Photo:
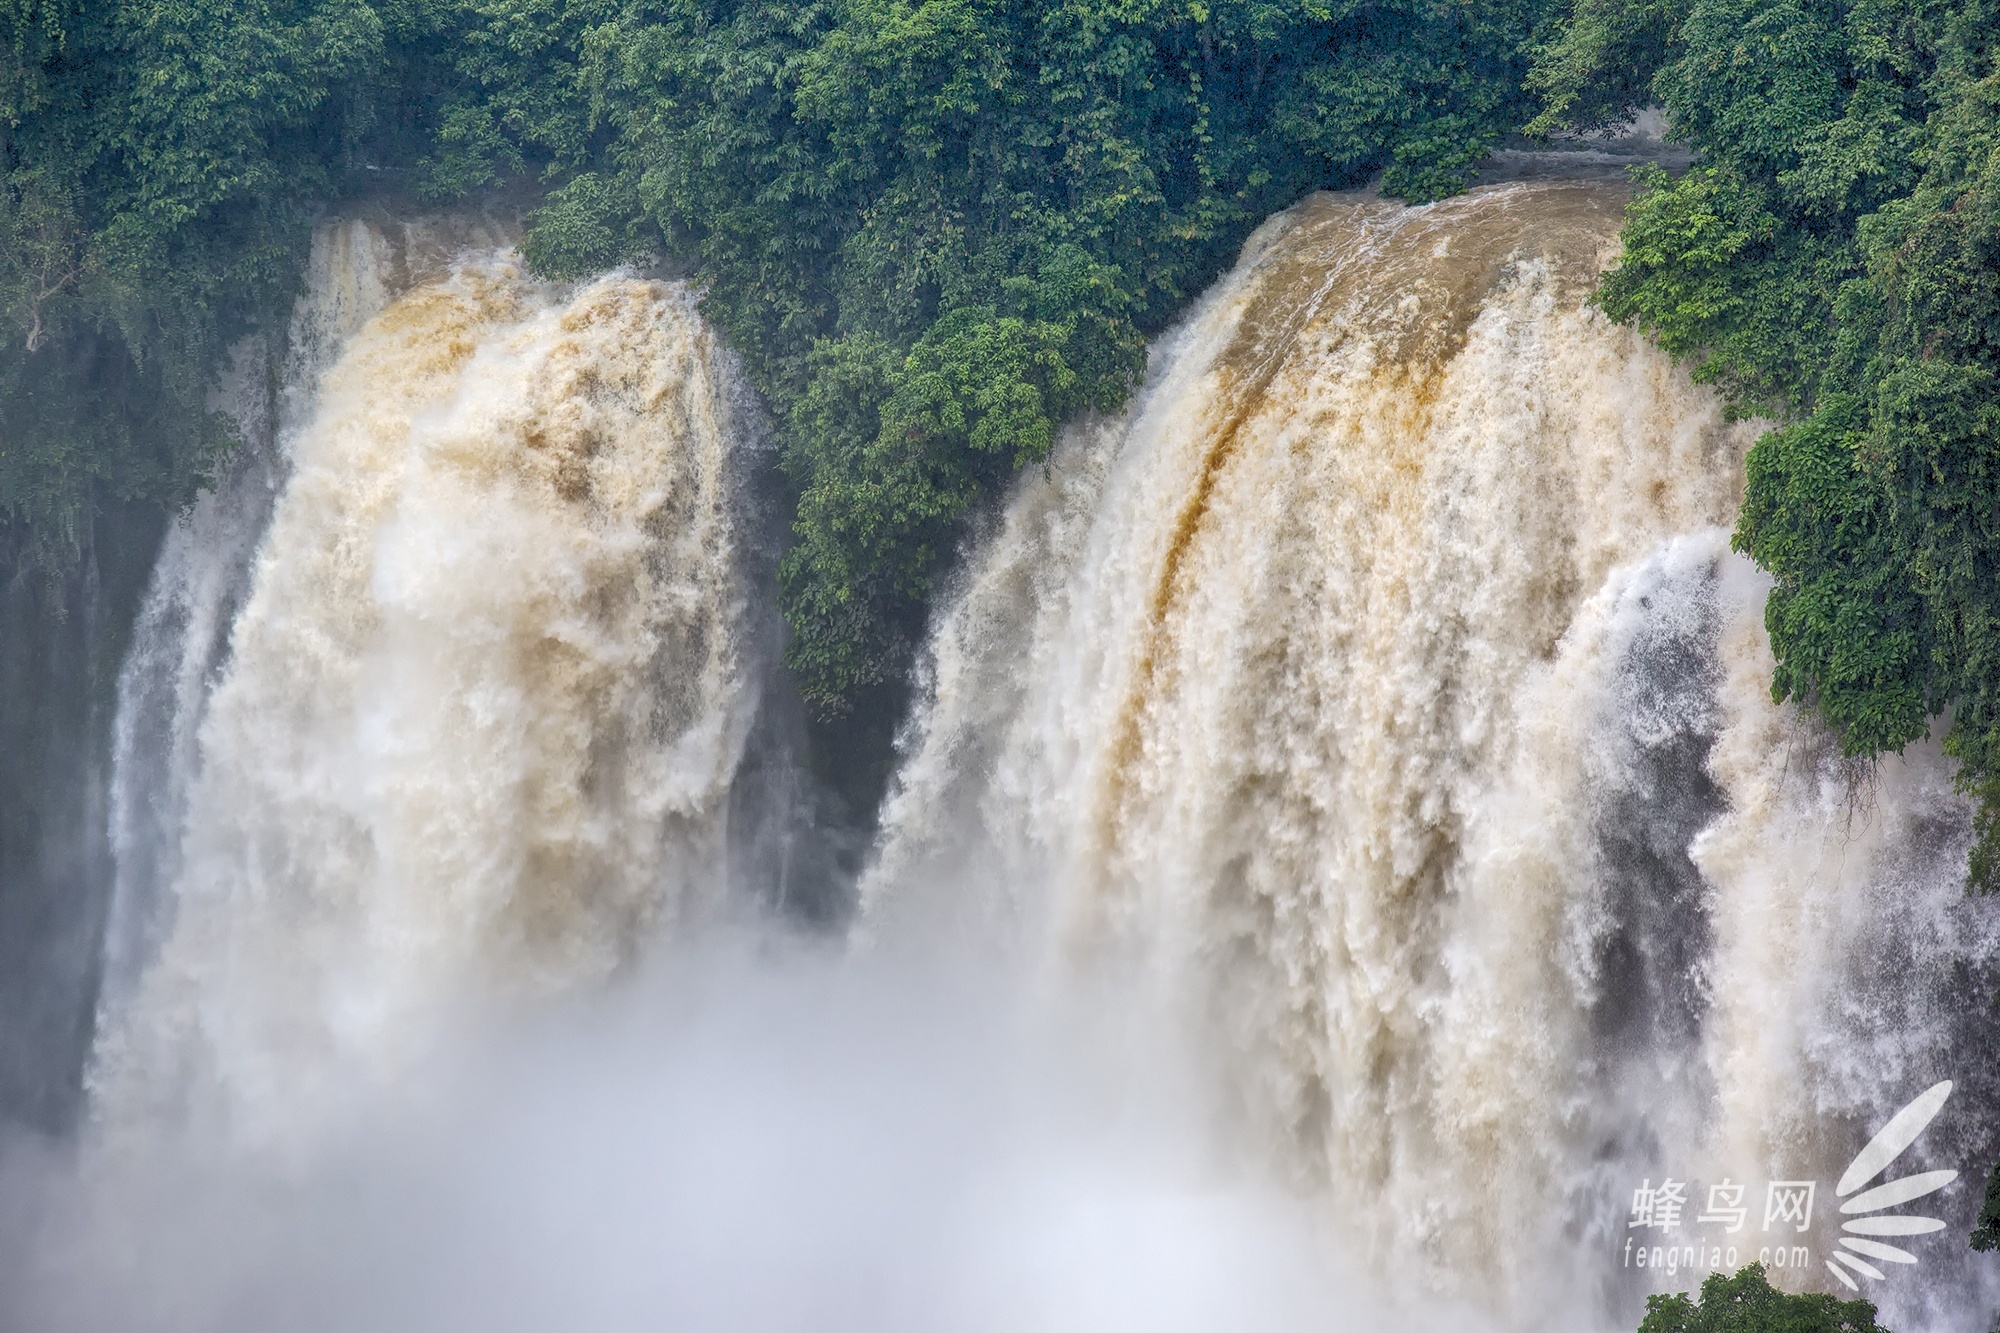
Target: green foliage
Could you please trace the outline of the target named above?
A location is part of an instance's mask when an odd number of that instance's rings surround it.
[[[382,24],[360,0],[220,5],[133,3],[89,5],[13,0],[0,17],[0,249],[0,521],[23,524],[46,553],[65,545],[95,493],[176,503],[188,500],[229,441],[203,400],[225,346],[285,289],[298,267],[308,199],[330,188],[328,157],[352,137],[354,107],[344,90],[382,55]]]
[[[1976,1251],[1992,1251],[2000,1248],[2000,1167],[1996,1167],[1989,1175],[1981,1209],[1970,1237],[1970,1247]]]
[[[1760,1264],[1752,1264],[1734,1275],[1712,1274],[1704,1280],[1698,1302],[1685,1294],[1650,1296],[1638,1333],[1883,1333],[1875,1319],[1875,1306],[1864,1300],[1843,1301],[1824,1293],[1788,1294],[1771,1287]]]
[[[1780,214],[1771,192],[1736,174],[1703,164],[1675,181],[1657,166],[1637,170],[1638,193],[1626,214],[1622,263],[1604,281],[1597,300],[1615,319],[1640,321],[1666,349],[1691,360],[1697,380],[1722,384],[1740,406],[1780,414],[1810,400],[1832,349],[1834,298],[1857,264],[1852,245],[1845,237],[1795,225]]]
[[[381,183],[437,201],[535,176],[552,188],[534,214],[523,253],[536,271],[565,279],[662,254],[690,272],[778,416],[798,503],[797,540],[783,567],[794,667],[824,713],[901,672],[964,519],[1020,468],[1045,456],[1064,419],[1119,407],[1143,369],[1145,342],[1218,272],[1257,221],[1312,189],[1380,179],[1389,192],[1424,200],[1463,188],[1477,159],[1530,109],[1520,82],[1553,0],[808,0],[110,0],[0,0],[0,519],[60,534],[102,493],[184,503],[228,445],[203,396],[230,342],[282,311],[316,207]]]
[[[1995,0],[1693,0],[1682,7],[1651,82],[1676,132],[1700,151],[1700,165],[1678,179],[1646,172],[1627,220],[1625,257],[1598,298],[1613,317],[1639,323],[1742,407],[1777,415],[1783,423],[1754,446],[1737,543],[1777,578],[1766,613],[1778,664],[1773,694],[1816,706],[1854,756],[1899,749],[1948,716],[1945,749],[1960,761],[1959,784],[1980,801],[1970,879],[1981,891],[2000,887],[2000,440],[2000,129]]]
[[[577,279],[625,263],[642,260],[650,253],[648,244],[634,223],[635,201],[595,173],[584,172],[547,196],[536,215],[536,224],[523,243],[523,256],[534,271],[550,278]]]
[[[419,122],[420,139],[399,148],[417,155],[411,173],[417,193],[444,202],[548,167],[573,168],[586,161],[600,140],[593,133],[590,103],[580,87],[583,36],[616,13],[616,5],[605,0],[402,0],[406,6],[375,0],[385,17],[399,11],[404,15],[397,58],[408,69],[402,87],[385,87],[377,94]],[[588,204],[589,185],[565,201],[560,217],[569,222]]]
[[[1684,7],[1678,0],[1576,0],[1554,30],[1553,38],[1538,50],[1525,83],[1542,101],[1542,110],[1524,127],[1528,134],[1542,136],[1559,129],[1590,132],[1623,120],[1651,100],[1651,77],[1663,65],[1676,38]]]
[[[1379,172],[1387,189],[1423,199],[1462,189],[1474,162],[1524,111],[1521,47],[1542,20],[1535,0],[1480,6],[1401,0],[1384,4],[1063,0],[834,0],[806,5],[681,0],[632,4],[586,37],[583,80],[608,140],[592,197],[629,199],[669,252],[691,257],[708,289],[708,305],[785,423],[785,465],[800,491],[796,542],[782,568],[794,666],[810,699],[825,712],[903,668],[935,579],[968,514],[1020,467],[1046,455],[1060,422],[1082,410],[1117,408],[1143,369],[1143,342],[1221,269],[1256,222],[1316,186],[1356,184]],[[586,209],[566,200],[542,213],[534,233],[579,231]]]
[[[173,507],[190,500],[231,446],[229,429],[206,401],[219,366],[238,336],[280,317],[300,271],[311,220],[325,203],[390,176],[438,194],[485,182],[573,149],[589,114],[540,38],[546,11],[451,0],[111,0],[0,0],[0,525],[19,528],[43,560],[60,564],[93,504],[130,498]],[[515,94],[478,103],[513,138],[484,160],[472,149],[462,111],[485,77]],[[540,103],[514,73],[551,71]]]

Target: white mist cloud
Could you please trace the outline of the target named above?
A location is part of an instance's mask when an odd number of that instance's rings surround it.
[[[0,1326],[39,1333],[321,1330],[639,1330],[854,1333],[1370,1330],[1413,1326],[1363,1295],[1313,1203],[1255,1183],[1208,1152],[1197,1101],[1127,1024],[1090,1032],[1042,1018],[980,973],[714,941],[679,951],[621,992],[432,1062],[365,1117],[274,1154],[179,1138],[124,1156],[90,1149],[63,1160],[17,1147],[0,1172]]]

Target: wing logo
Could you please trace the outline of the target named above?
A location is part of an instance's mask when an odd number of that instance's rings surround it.
[[[1921,1134],[1941,1110],[1953,1088],[1951,1080],[1936,1083],[1897,1113],[1858,1154],[1835,1185],[1844,1221],[1839,1245],[1825,1265],[1850,1290],[1860,1291],[1855,1276],[1881,1281],[1887,1275],[1876,1263],[1916,1264],[1917,1256],[1877,1237],[1914,1237],[1941,1230],[1947,1225],[1936,1218],[1887,1211],[1934,1193],[1957,1179],[1957,1171],[1932,1171],[1892,1179],[1855,1194],[1877,1179]]]

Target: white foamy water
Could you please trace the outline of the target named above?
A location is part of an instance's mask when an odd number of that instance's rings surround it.
[[[1614,241],[1623,195],[1615,186],[1504,186],[1422,209],[1323,196],[1268,225],[1181,332],[1158,351],[1149,385],[1127,419],[1072,433],[1047,470],[1026,478],[975,552],[930,648],[925,694],[866,893],[872,937],[897,942],[958,922],[1017,933],[1055,988],[1107,967],[1155,995],[1163,1022],[1203,1034],[1214,1059],[1218,1119],[1304,1189],[1323,1191],[1349,1242],[1399,1279],[1457,1295],[1521,1328],[1628,1318],[1650,1275],[1627,1271],[1628,1197],[1644,1180],[1832,1178],[1869,1132],[1935,1079],[1976,1074],[1962,1021],[1965,971],[1991,971],[1992,917],[1962,897],[1965,812],[1931,746],[1863,772],[1838,763],[1813,725],[1769,701],[1762,577],[1726,545],[1754,423],[1730,424],[1714,396],[1584,301]],[[1939,1242],[1929,1275],[1870,1291],[1894,1313],[1945,1328],[1964,1316],[1962,1241]],[[1823,1269],[1831,1202],[1821,1207],[1811,1270],[1776,1277],[1846,1293]]]
[[[1994,1284],[1964,1253],[1995,1089],[1979,1008],[1996,981],[1994,913],[1962,894],[1968,817],[1933,746],[1857,767],[1797,710],[1770,702],[1763,575],[1728,549],[1746,449],[1758,431],[1586,299],[1614,247],[1623,189],[1577,182],[1503,186],[1424,208],[1322,195],[1272,221],[1174,334],[1124,417],[1082,425],[990,515],[937,619],[850,949],[732,909],[731,812],[805,779],[742,772],[759,693],[763,584],[737,482],[750,441],[726,358],[683,287],[616,275],[576,288],[535,283],[479,228],[349,222],[323,230],[282,362],[247,346],[226,394],[254,448],[168,540],[122,684],[115,825],[121,874],[81,1169],[1,1159],[0,1238],[0,1328],[456,1328],[1596,1330],[1633,1327],[1644,1293],[1700,1283],[1630,1266],[1633,1240],[1692,1242],[1697,1195],[1676,1238],[1628,1225],[1640,1182],[1746,1182],[1737,1262],[1786,1239],[1779,1285],[1834,1290],[1835,1177],[1894,1111],[1946,1077],[1957,1093],[1893,1172],[1962,1170],[1928,1205],[1952,1224],[1867,1291],[1901,1332],[1983,1326]],[[1761,1226],[1766,1181],[1820,1180],[1814,1226],[1780,1237]]]
[[[243,447],[225,477],[171,525],[153,572],[120,678],[112,789],[112,840],[118,873],[107,930],[105,992],[112,1005],[124,1003],[169,923],[189,788],[200,765],[198,734],[216,676],[226,659],[230,627],[248,590],[251,561],[287,469],[289,446],[310,418],[320,379],[351,335],[388,302],[388,285],[407,275],[411,253],[437,247],[431,232],[468,230],[411,224],[391,234],[354,220],[323,227],[315,234],[303,294],[287,331],[281,368],[274,377],[269,342],[253,336],[237,347],[215,403],[237,424]]]
[[[94,1075],[99,1116],[121,1126],[180,1114],[182,1101],[208,1102],[252,1140],[321,1114],[331,1079],[406,1065],[452,1016],[598,981],[720,882],[723,809],[754,699],[738,656],[741,602],[729,489],[729,413],[713,343],[683,289],[612,276],[571,294],[526,280],[505,256],[461,262],[446,279],[420,284],[345,338],[285,456],[288,474],[230,632],[229,659],[205,705],[159,953],[109,1019]],[[369,306],[368,275],[333,283],[337,323]]]

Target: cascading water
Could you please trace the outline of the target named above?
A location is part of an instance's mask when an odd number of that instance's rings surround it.
[[[747,897],[826,926],[833,897],[795,894],[796,865],[835,862],[767,689],[770,558],[742,484],[760,435],[686,289],[617,274],[574,289],[526,279],[491,226],[347,222],[323,229],[283,358],[246,344],[226,396],[251,443],[235,475],[169,535],[121,682],[112,818],[119,869],[83,1170],[14,1194],[54,1200],[33,1230],[0,1208],[0,1328],[315,1328],[1107,1329],[1631,1328],[1644,1292],[1694,1286],[1720,1256],[1641,1272],[1630,1255],[1674,1238],[1633,1229],[1628,1207],[1642,1181],[1825,1182],[1811,1230],[1780,1235],[1779,1283],[1836,1289],[1834,1177],[1894,1111],[1945,1077],[1955,1097],[1895,1169],[1966,1172],[1933,1206],[1956,1230],[1868,1289],[1900,1331],[1970,1327],[2000,1295],[1961,1251],[1996,1097],[1983,997],[2000,987],[2000,930],[1961,886],[1969,820],[1934,746],[1857,769],[1797,710],[1770,702],[1763,575],[1728,548],[1745,450],[1757,431],[1585,299],[1614,250],[1622,186],[1544,180],[1421,207],[1319,195],[1271,222],[1156,355],[1129,413],[1077,427],[989,520],[935,626],[851,949],[838,959],[727,917]],[[1774,1240],[1756,1194],[1739,1229],[1705,1230],[1745,1263]]]
[[[293,330],[296,393],[278,458],[258,454],[169,541],[126,681],[120,802],[128,875],[110,948],[131,993],[114,992],[95,1072],[99,1117],[118,1125],[179,1121],[188,1099],[217,1101],[241,1138],[270,1137],[328,1097],[328,1078],[407,1061],[451,1012],[603,978],[658,920],[691,910],[722,881],[725,804],[752,710],[730,451],[732,407],[720,354],[681,288],[613,276],[573,294],[526,280],[506,257],[467,260],[381,309],[409,250],[358,224],[321,234],[313,289]],[[258,500],[287,473],[244,593],[235,574],[259,533]]]
[[[157,948],[178,867],[189,786],[199,768],[198,733],[214,680],[226,660],[230,627],[248,590],[252,558],[285,474],[288,445],[309,418],[319,379],[349,337],[387,302],[391,285],[423,238],[419,227],[379,228],[358,220],[322,227],[314,237],[306,287],[287,332],[283,367],[274,378],[269,341],[255,336],[238,345],[217,398],[236,425],[244,444],[226,476],[167,531],[121,676],[114,748],[111,821],[118,877],[105,939],[105,999],[112,1008],[121,1005]]]
[[[1370,1261],[1537,1328],[1576,1319],[1580,1291],[1625,1314],[1649,1275],[1629,1271],[1627,1197],[1646,1180],[1831,1178],[1881,1121],[1937,1079],[1956,1077],[1966,1106],[1988,1097],[1977,1022],[1953,1014],[1993,979],[1993,919],[1961,894],[1966,816],[1930,746],[1858,775],[1835,761],[1811,724],[1769,701],[1762,576],[1726,548],[1752,423],[1730,424],[1713,396],[1584,302],[1614,243],[1623,190],[1575,182],[1500,187],[1421,209],[1322,195],[1266,226],[1233,273],[1158,353],[1149,385],[1126,419],[1075,432],[994,522],[934,634],[919,715],[865,894],[871,935],[887,939],[965,918],[1017,932],[1063,978],[1109,966],[1159,996],[1163,1015],[1211,1044],[1239,1132],[1330,1204]],[[1960,1245],[1919,1279],[1870,1293],[1921,1328],[1964,1319]],[[1938,1160],[1970,1149],[1969,1132],[1939,1121]],[[1782,1281],[1838,1288],[1819,1261]],[[1824,1200],[1814,1248],[1838,1238]]]

